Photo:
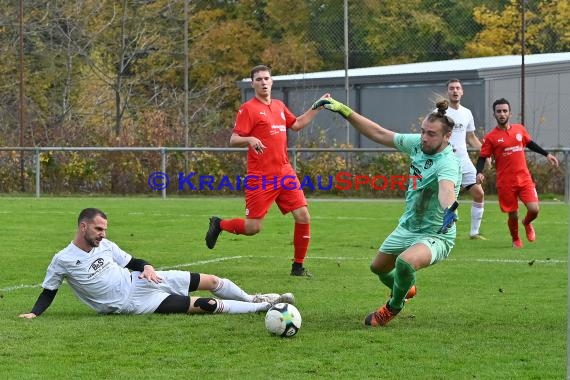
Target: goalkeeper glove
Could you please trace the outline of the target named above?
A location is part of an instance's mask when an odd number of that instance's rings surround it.
[[[457,215],[455,212],[459,204],[456,200],[450,207],[444,210],[444,214],[442,226],[439,230],[438,232],[439,234],[443,234],[447,233],[449,229],[453,226],[453,224],[457,219]]]
[[[346,105],[331,98],[323,98],[318,100],[312,105],[312,109],[314,110],[322,106],[323,107],[334,112],[338,113],[346,119],[353,112],[351,108]]]

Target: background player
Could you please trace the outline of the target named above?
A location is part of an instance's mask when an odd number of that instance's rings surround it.
[[[287,148],[287,130],[300,131],[308,125],[318,113],[318,111],[310,109],[297,118],[280,100],[272,99],[271,94],[273,81],[271,75],[271,70],[268,66],[262,65],[253,68],[250,73],[255,96],[241,106],[237,114],[229,145],[233,147],[248,147],[247,160],[247,182],[245,186],[245,218],[221,219],[215,216],[211,217],[208,230],[205,237],[207,247],[213,249],[220,233],[226,231],[235,234],[251,236],[260,232],[263,220],[272,204],[276,203],[283,214],[291,212],[295,221],[293,239],[294,251],[291,276],[311,276],[303,266],[310,240],[310,218],[305,197],[296,174],[288,159]]]
[[[449,107],[446,112],[447,116],[452,118],[455,124],[453,130],[450,141],[462,165],[462,188],[469,192],[472,199],[471,210],[470,239],[485,239],[480,233],[480,228],[484,211],[484,191],[481,185],[476,182],[476,170],[469,156],[466,141],[472,147],[479,150],[482,144],[475,134],[476,129],[472,112],[467,108],[460,104],[462,98],[464,93],[462,85],[459,79],[450,79],[447,83],[447,94],[449,101]]]
[[[551,164],[558,167],[559,163],[556,157],[547,152],[533,141],[522,124],[510,124],[511,111],[509,102],[502,97],[493,103],[494,116],[497,122],[497,126],[485,136],[476,166],[478,183],[482,183],[484,179],[483,171],[486,159],[492,156],[494,157],[496,170],[496,185],[500,208],[503,212],[508,213],[508,226],[512,239],[513,248],[522,248],[523,245],[518,233],[518,198],[524,203],[528,210],[523,222],[528,242],[534,242],[536,238],[535,231],[531,222],[537,218],[539,210],[538,198],[535,186],[527,166],[524,148],[526,147],[535,152],[544,155]]]

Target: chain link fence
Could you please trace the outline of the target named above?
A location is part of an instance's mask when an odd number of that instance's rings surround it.
[[[310,23],[306,43],[317,42],[318,53],[327,58],[323,70],[336,70],[346,68],[356,68],[405,63],[424,62],[483,56],[563,52],[570,50],[570,21],[564,18],[570,15],[568,0],[462,0],[403,0],[399,1],[341,0],[309,1]]]
[[[23,187],[32,196],[62,196],[82,194],[117,195],[139,195],[163,197],[177,196],[232,195],[242,195],[245,188],[245,148],[214,148],[90,147],[47,147],[43,148],[0,148],[0,193],[16,193]],[[293,148],[289,150],[291,162],[298,174],[304,192],[310,197],[400,198],[404,196],[409,178],[409,157],[392,149],[379,148],[359,149],[324,148]],[[529,155],[529,166],[540,196],[570,202],[570,149],[552,149],[562,164],[561,168],[551,167],[542,156]],[[484,187],[487,195],[495,194],[495,170],[487,170]],[[22,180],[18,175],[19,158],[22,153],[26,157],[25,175]],[[270,177],[267,186],[272,186]]]
[[[493,55],[546,53],[570,51],[570,12],[567,0],[293,0],[285,2],[276,0],[231,1],[217,0],[192,0],[47,2],[36,0],[14,2],[0,1],[0,51],[4,59],[0,69],[0,146],[173,146],[226,146],[234,116],[240,99],[235,83],[246,75],[250,67],[261,62],[273,64],[276,74],[322,71]],[[111,158],[77,156],[72,169],[64,169],[68,157],[44,158],[55,174],[74,177],[80,183],[80,174],[92,179],[89,167],[109,168]],[[21,192],[34,188],[29,179],[35,164],[31,155],[11,152],[2,154],[7,168],[19,170],[19,178],[13,179],[12,172],[2,181],[22,184]],[[156,158],[149,156],[136,165],[147,168]],[[113,161],[114,178],[120,178],[120,163]],[[570,83],[561,82],[552,84],[567,89]],[[124,167],[133,170],[126,154]],[[14,191],[7,184],[2,191]]]

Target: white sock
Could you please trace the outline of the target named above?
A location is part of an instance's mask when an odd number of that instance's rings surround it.
[[[268,302],[257,303],[245,302],[241,301],[231,300],[217,300],[218,305],[216,309],[215,313],[221,313],[236,314],[251,313],[267,311],[271,306]]]
[[[471,212],[471,226],[470,235],[473,236],[479,234],[479,231],[484,211],[484,203],[480,203],[474,202],[472,203]]]
[[[250,295],[244,291],[237,285],[230,280],[224,278],[220,278],[219,286],[210,292],[217,297],[226,300],[234,300],[250,302],[253,300],[253,296]]]

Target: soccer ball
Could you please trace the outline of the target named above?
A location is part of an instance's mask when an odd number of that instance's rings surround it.
[[[267,311],[265,319],[265,325],[267,329],[271,334],[283,337],[291,337],[297,334],[301,326],[302,320],[300,313],[296,307],[287,303],[277,303]]]

